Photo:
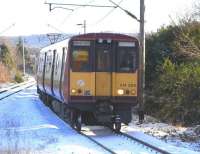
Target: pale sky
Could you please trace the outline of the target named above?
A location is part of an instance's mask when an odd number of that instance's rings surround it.
[[[111,8],[101,8],[81,7],[81,8],[66,6],[69,8],[74,9],[74,12],[63,9],[56,9],[49,13],[49,6],[44,4],[45,0],[0,0],[0,36],[4,36],[29,35],[33,34],[56,33],[62,32],[69,33],[78,33],[83,32],[83,28],[82,28],[76,24],[83,23],[83,20],[86,20],[87,26],[86,32],[109,32],[132,33],[139,33],[139,26],[138,22],[131,18],[118,8],[116,9],[105,18],[103,20],[101,19],[113,9]],[[147,32],[155,31],[162,25],[168,25],[170,21],[169,15],[174,19],[179,15],[192,9],[194,0],[145,0],[146,10],[145,15],[146,21],[145,28]],[[120,7],[121,6],[134,14],[139,18],[139,0],[112,0],[118,3],[121,1]],[[79,4],[86,4],[113,5],[107,0],[46,0],[46,2],[74,3]],[[15,24],[14,27],[10,25]]]

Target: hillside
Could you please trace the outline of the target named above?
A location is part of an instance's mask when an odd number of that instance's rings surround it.
[[[12,41],[12,43],[16,44],[17,40],[18,42],[19,37],[24,38],[25,42],[25,46],[31,48],[41,48],[50,44],[50,41],[47,35],[48,34],[40,34],[36,35],[24,36],[8,37],[5,37],[8,39]],[[59,41],[64,39],[68,37],[74,35],[72,34],[57,34],[60,36],[56,36],[55,39],[55,40]]]
[[[78,34],[57,34],[58,36],[53,37],[54,34],[39,34],[37,35],[24,36],[10,37],[6,37],[7,39],[12,41],[13,44],[16,44],[19,38],[19,37],[24,38],[25,42],[25,46],[31,48],[39,48],[39,49],[48,45],[51,44],[50,40],[50,38],[52,42],[54,38],[56,41],[60,41],[67,38]],[[138,37],[138,34],[134,33],[135,34],[131,33],[129,33],[126,35],[134,36]],[[51,35],[52,36],[47,36],[47,35]]]

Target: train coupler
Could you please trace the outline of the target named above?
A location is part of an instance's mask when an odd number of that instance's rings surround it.
[[[120,115],[115,115],[113,118],[113,130],[118,133],[120,132],[121,128],[121,120]]]
[[[99,103],[96,107],[95,116],[98,121],[98,122],[103,123],[108,123],[112,122],[113,112],[113,106],[108,103],[104,102],[105,103]]]
[[[121,120],[120,115],[113,115],[112,118],[112,122],[121,122]]]

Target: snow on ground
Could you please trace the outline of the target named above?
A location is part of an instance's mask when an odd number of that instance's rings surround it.
[[[0,153],[42,153],[63,154],[67,153],[72,154],[94,154],[107,153],[94,143],[82,136],[76,132],[68,125],[58,118],[53,112],[43,105],[43,104],[38,98],[36,91],[36,87],[32,87],[5,99],[0,101],[0,149]]]
[[[166,143],[168,143],[177,147],[181,147],[189,149],[195,151],[200,152],[200,127],[198,126],[191,128],[193,127],[188,127],[174,126],[164,123],[159,122],[159,121],[154,118],[149,116],[145,116],[145,119],[143,124],[138,124],[138,117],[137,115],[133,115],[133,119],[129,126],[124,126],[122,130],[126,132],[132,132],[130,131],[137,132],[144,132],[144,133],[155,137],[165,142]],[[146,138],[148,138],[147,135]]]
[[[16,84],[11,82],[7,82],[5,83],[0,83],[0,89],[7,88]]]
[[[36,87],[34,86],[0,101],[0,153],[29,153],[70,154],[94,154],[107,153],[105,151],[94,143],[83,136],[82,136],[75,131],[67,124],[61,120],[48,108],[40,101],[36,92]],[[135,115],[133,121],[129,126],[123,126],[122,130],[129,134],[147,141],[165,149],[171,149],[172,153],[187,154],[196,153],[184,148],[177,148],[167,143],[172,143],[178,147],[183,146],[191,149],[192,150],[198,150],[198,144],[190,145],[190,142],[182,142],[180,136],[186,132],[190,136],[194,133],[193,129],[172,126],[162,123],[160,123],[154,119],[147,116],[144,124],[137,125],[138,119]],[[99,141],[121,153],[130,153],[130,152],[147,154],[149,152],[139,147],[133,147],[133,145],[127,146],[116,137],[113,137],[110,132],[101,127],[95,127],[96,130],[90,136],[96,136]],[[155,136],[163,140],[161,141],[150,136],[142,133],[141,132]],[[120,146],[124,144],[124,147]]]
[[[106,145],[109,149],[111,149],[115,152],[121,154],[128,154],[134,152],[134,154],[152,154],[156,152],[146,148],[142,145],[136,142],[134,142],[120,135],[113,134],[113,132],[108,128],[101,126],[84,126],[82,130],[83,133],[86,134],[102,144]],[[181,146],[175,146],[169,143],[166,143],[149,135],[145,134],[141,131],[136,130],[134,127],[130,126],[123,126],[122,128],[122,132],[134,137],[161,149],[168,152],[172,154],[196,154],[200,153],[189,149],[180,147]]]

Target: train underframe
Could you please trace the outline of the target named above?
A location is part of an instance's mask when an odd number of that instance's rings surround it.
[[[109,101],[105,100],[100,100],[96,103],[78,103],[70,105],[66,104],[67,103],[60,102],[52,97],[40,91],[39,90],[39,95],[40,99],[44,102],[44,104],[50,108],[62,119],[67,122],[74,128],[80,131],[81,129],[82,124],[89,125],[102,125],[110,127],[117,132],[119,132],[121,128],[121,123],[127,124],[131,121],[132,111],[131,113],[132,106],[133,105],[129,103],[123,104],[125,103],[119,104],[121,103],[115,104],[111,104]]]

